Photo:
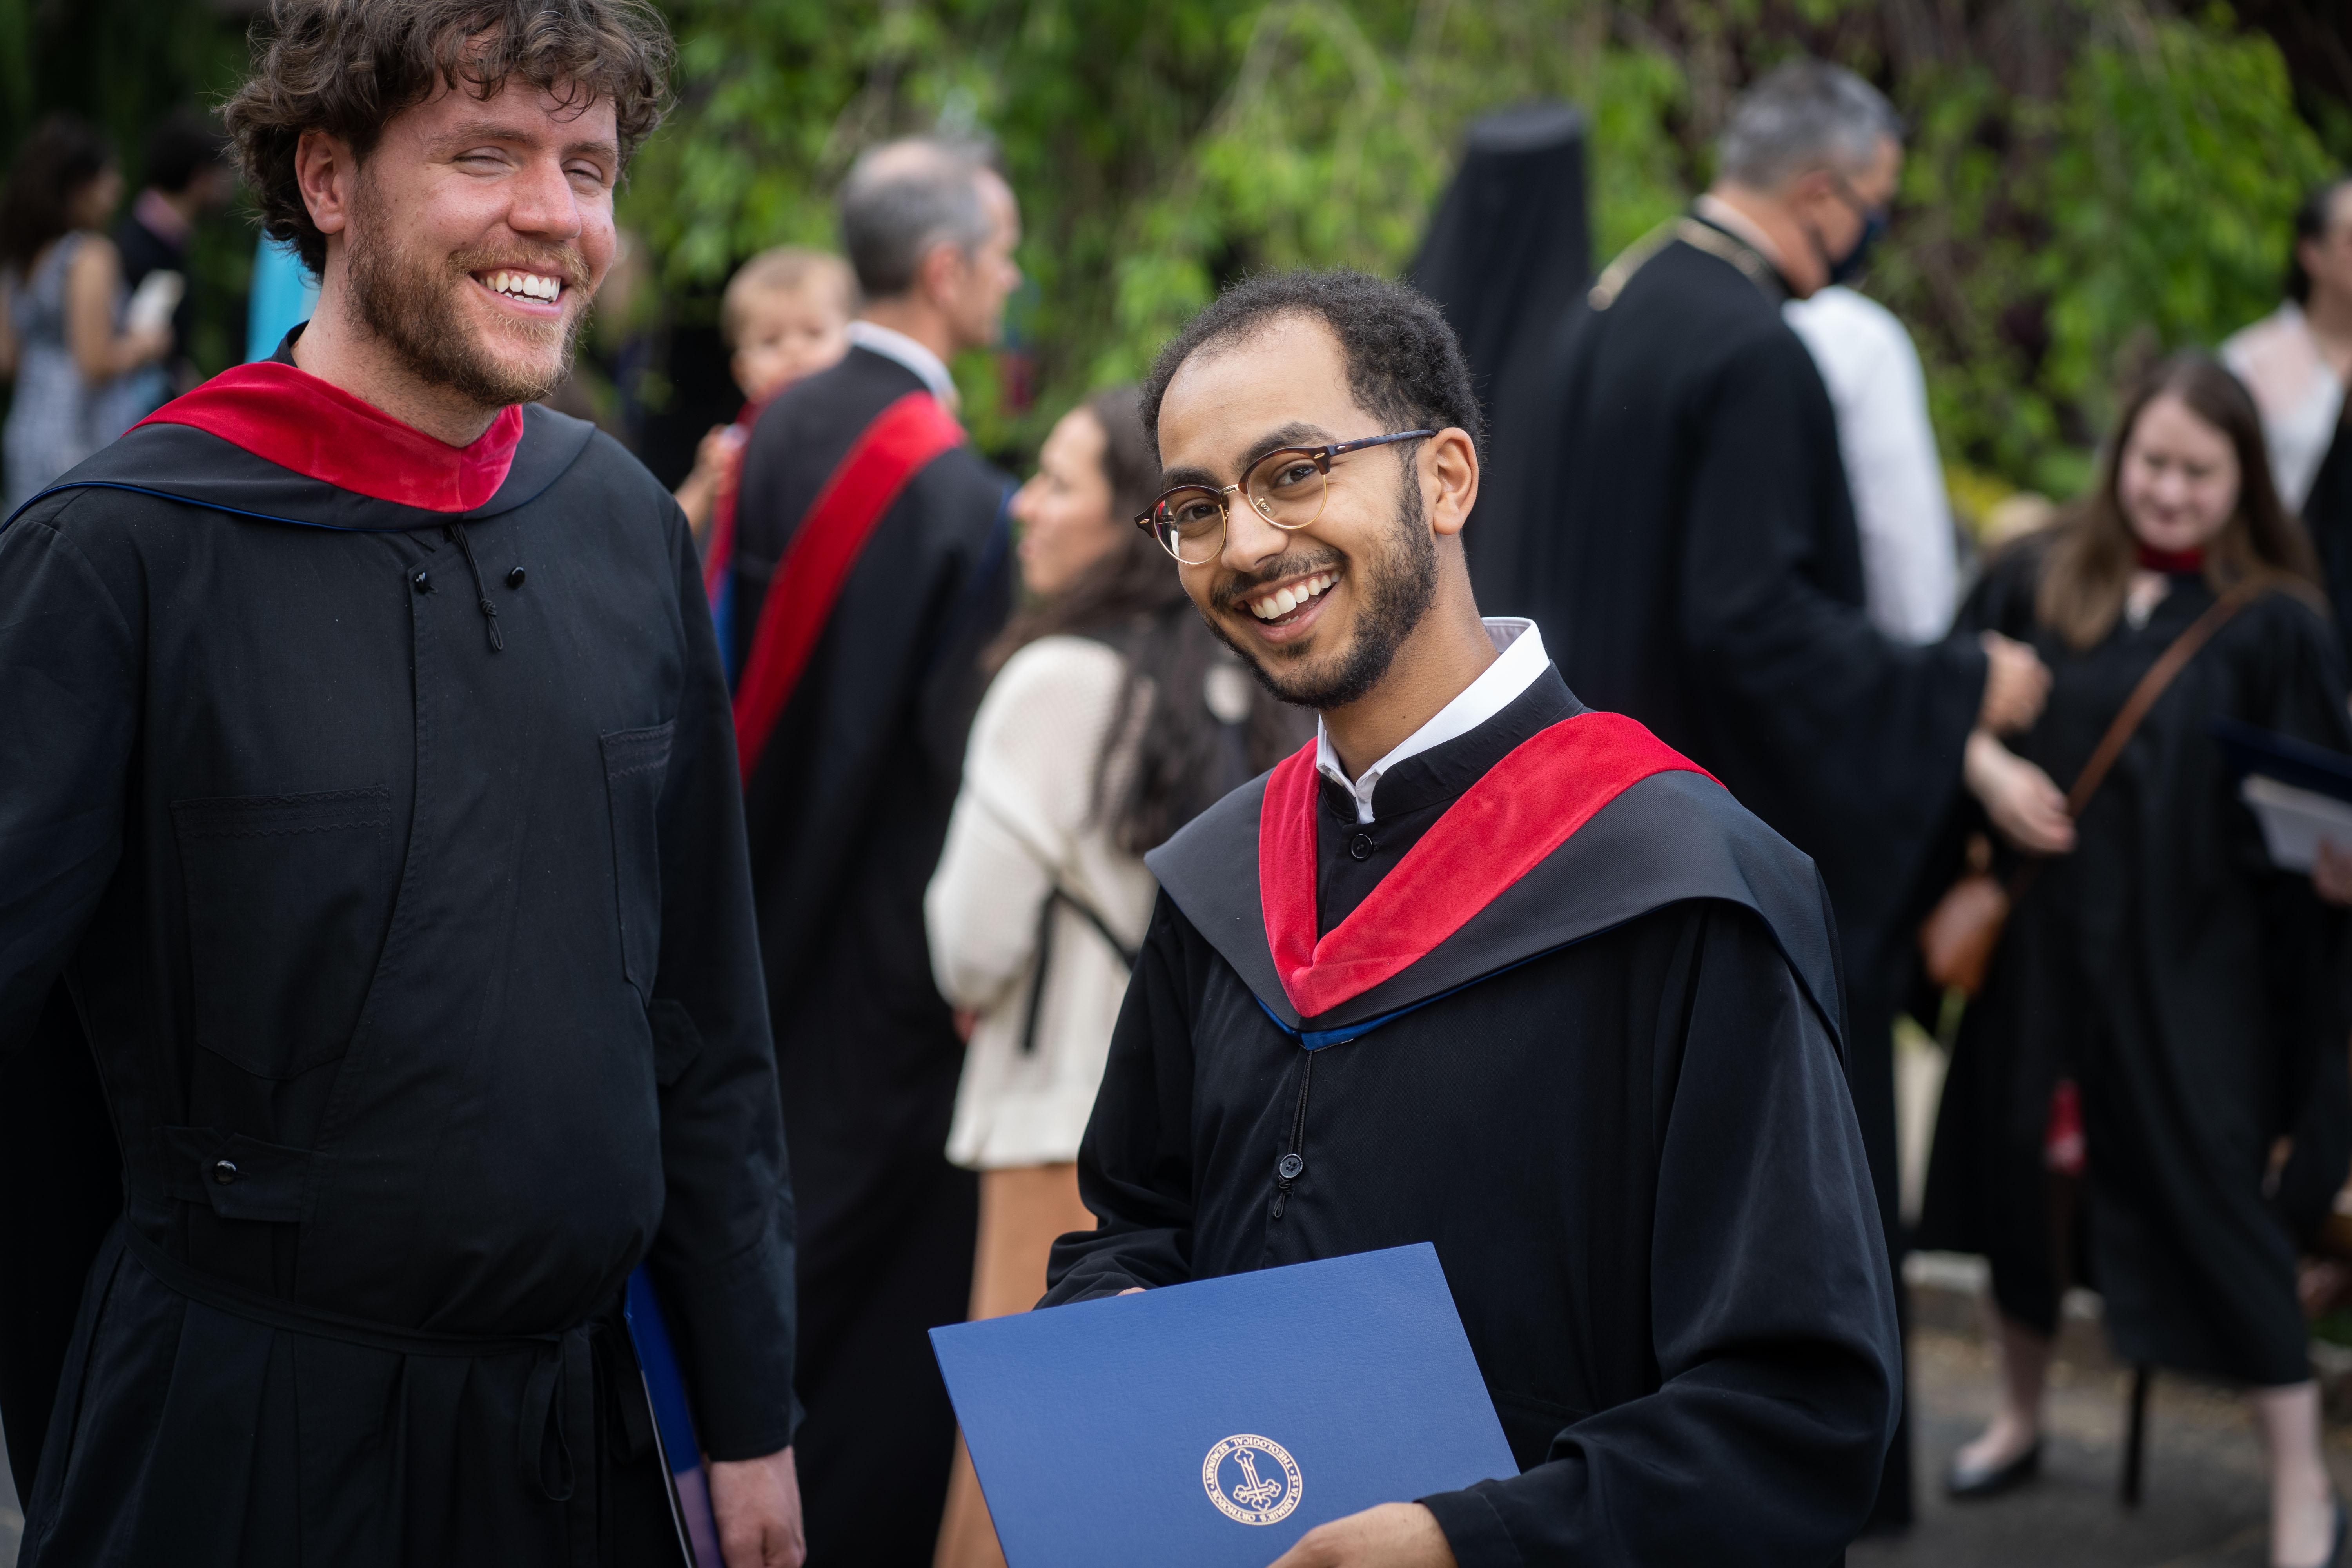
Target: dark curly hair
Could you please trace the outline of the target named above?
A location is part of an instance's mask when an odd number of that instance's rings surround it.
[[[1408,286],[1349,269],[1261,274],[1233,286],[1191,321],[1160,353],[1142,387],[1140,423],[1157,460],[1157,422],[1167,386],[1184,363],[1209,344],[1253,334],[1281,317],[1307,314],[1326,321],[1340,342],[1352,397],[1393,429],[1459,427],[1484,454],[1482,416],[1470,374],[1454,334],[1434,302]]]
[[[486,101],[513,79],[558,95],[568,107],[585,109],[603,97],[614,101],[623,166],[667,110],[667,76],[675,49],[666,26],[646,0],[273,0],[268,21],[253,30],[253,72],[221,111],[268,237],[295,245],[313,273],[321,269],[326,247],[296,184],[296,151],[304,132],[320,130],[343,139],[363,162],[391,119],[427,99],[443,81],[458,84]]]

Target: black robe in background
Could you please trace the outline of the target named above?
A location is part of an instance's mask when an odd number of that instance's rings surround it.
[[[1529,465],[1513,459],[1517,454],[1548,451],[1554,433],[1542,429],[1541,398],[1528,395],[1545,375],[1553,331],[1589,282],[1591,268],[1583,114],[1565,103],[1535,103],[1505,110],[1475,121],[1466,135],[1462,164],[1433,215],[1408,280],[1439,305],[1460,342],[1486,418],[1490,462],[1465,537],[1474,591],[1487,614],[1516,615],[1525,536],[1541,524],[1521,490]]]
[[[1433,1243],[1521,1475],[1426,1499],[1463,1568],[1601,1563],[1834,1563],[1870,1507],[1895,1413],[1899,1356],[1892,1287],[1835,1036],[1835,959],[1819,882],[1809,864],[1699,775],[1675,772],[1636,783],[1415,966],[1328,1015],[1300,1021],[1271,975],[1255,876],[1262,783],[1234,793],[1150,858],[1163,884],[1078,1160],[1081,1193],[1101,1226],[1056,1242],[1046,1305],[1423,1241]],[[1454,802],[1514,747],[1580,707],[1553,670],[1479,728],[1399,763],[1380,780],[1370,827],[1334,785],[1320,785],[1317,852],[1318,931],[1352,912]],[[1305,1164],[1276,1217],[1277,1160],[1296,1147]],[[1302,1050],[1300,1026],[1330,1042]]]
[[[2242,610],[2179,674],[2144,721],[2082,816],[2076,851],[2046,862],[2011,917],[1985,989],[1968,1009],[1945,1088],[1922,1220],[1922,1245],[1990,1255],[2002,1310],[2047,1331],[2057,1314],[2042,1151],[2052,1089],[2062,1074],[2078,1081],[2087,1148],[2084,1249],[2120,1358],[2273,1386],[2309,1377],[2305,1327],[2296,1299],[2296,1245],[2323,1219],[2352,1159],[2352,1103],[2345,1043],[2352,1020],[2345,916],[2320,903],[2304,875],[2274,869],[2209,730],[2222,714],[2341,752],[2352,751],[2343,660],[2330,627],[2309,605],[2281,591]],[[2011,745],[2065,787],[2077,776],[2126,698],[2151,664],[2215,599],[2202,578],[2179,576],[2142,628],[2122,621],[2100,645],[2078,653],[2036,621],[2032,602],[2048,540],[2026,540],[1998,561],[1962,610],[1961,624],[2032,641],[2056,677],[2043,719]],[[2295,1140],[2273,1197],[2263,1190],[2273,1140]]]
[[[1813,858],[1829,889],[1846,965],[1853,1086],[1891,1254],[1902,1256],[1891,1024],[1911,969],[1911,934],[1932,895],[1920,875],[1960,789],[1962,749],[1980,707],[1986,657],[1971,639],[1919,648],[1889,639],[1868,621],[1857,532],[1829,396],[1811,354],[1780,316],[1786,288],[1762,258],[1718,228],[1706,249],[1673,237],[1626,278],[1612,300],[1571,316],[1542,406],[1556,413],[1558,447],[1530,493],[1535,514],[1554,521],[1525,541],[1521,607],[1546,626],[1563,675],[1588,702],[1631,715],[1717,776],[1745,805]],[[1885,1521],[1909,1518],[1907,1428],[1890,1454]]]
[[[2333,614],[2335,632],[2348,658],[2352,658],[2352,418],[2341,420],[2306,496],[2302,516],[2321,563],[2323,578]]]
[[[926,1331],[967,1316],[977,1212],[977,1178],[946,1162],[945,1146],[964,1048],[932,978],[921,904],[941,851],[981,683],[977,656],[1010,610],[1011,562],[1003,506],[1010,481],[963,446],[920,468],[873,530],[750,779],[746,797],[754,882],[800,1216],[801,1350],[797,1387],[809,1415],[798,1447],[812,1568],[930,1563],[952,1450],[953,1419]],[[855,347],[840,364],[787,389],[760,416],[744,458],[735,551],[738,667],[751,647],[770,579],[810,504],[857,437],[883,409],[923,383],[897,361]]]
[[[748,1459],[792,1439],[792,1215],[723,679],[685,520],[645,469],[590,426],[532,407],[502,488],[471,512],[435,513],[342,490],[181,424],[143,426],[89,461],[0,531],[0,1047],[11,1092],[41,1082],[80,1131],[73,1052],[94,1052],[121,1153],[128,1206],[96,1257],[10,1257],[5,1294],[48,1293],[59,1268],[89,1280],[28,1503],[23,1563],[244,1568],[658,1563],[669,1521],[617,1298],[641,1259],[663,1288],[708,1453]],[[58,1202],[37,1180],[15,1189],[15,1207]]]

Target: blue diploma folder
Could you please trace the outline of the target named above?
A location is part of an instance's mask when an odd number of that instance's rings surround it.
[[[1384,1502],[1403,1500],[1518,1472],[1464,1332],[1433,1245],[1423,1243],[932,1330],[930,1336],[1010,1568],[1265,1567],[1315,1525]]]

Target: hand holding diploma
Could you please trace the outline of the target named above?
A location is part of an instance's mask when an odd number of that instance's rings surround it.
[[[1433,1514],[1420,1503],[1386,1503],[1316,1527],[1272,1564],[1270,1568],[1457,1568],[1457,1562]]]

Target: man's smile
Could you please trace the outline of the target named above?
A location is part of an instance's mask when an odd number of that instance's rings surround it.
[[[1278,585],[1275,588],[1246,598],[1243,602],[1249,611],[1262,622],[1279,624],[1327,592],[1339,580],[1337,571],[1323,570],[1300,580]]]
[[[1319,621],[1332,601],[1332,591],[1343,579],[1342,566],[1335,561],[1282,576],[1270,583],[1227,590],[1219,596],[1223,610],[1244,612],[1251,623],[1255,640],[1260,646],[1286,644],[1304,639]]]
[[[559,310],[562,299],[570,287],[560,275],[513,268],[478,268],[469,275],[484,288],[508,300],[532,309],[534,312]]]

